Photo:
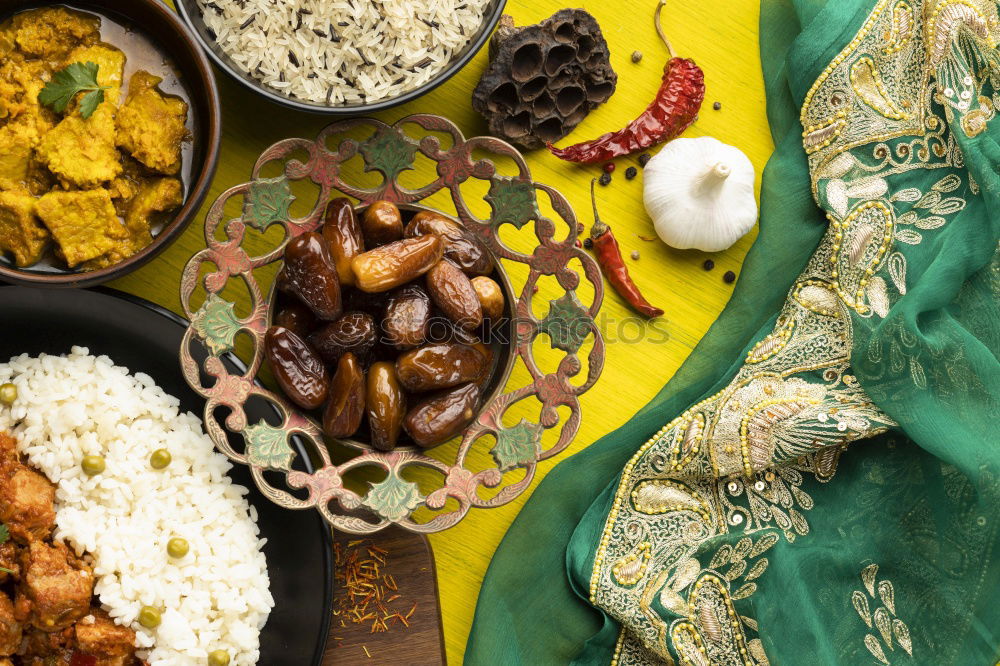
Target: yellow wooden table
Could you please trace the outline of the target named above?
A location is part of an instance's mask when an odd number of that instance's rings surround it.
[[[642,204],[642,177],[628,182],[622,173],[635,159],[619,159],[613,183],[600,191],[602,218],[613,226],[632,272],[648,299],[666,311],[659,327],[666,335],[652,333],[636,343],[619,339],[608,346],[604,373],[596,387],[582,397],[583,423],[579,434],[562,459],[622,424],[667,381],[714,320],[732,291],[721,279],[727,269],[738,272],[754,233],[727,251],[711,256],[716,266],[710,273],[702,269],[705,253],[673,250],[658,242],[643,242],[638,235],[654,235]],[[696,3],[670,1],[664,12],[664,27],[679,55],[694,58],[706,72],[707,95],[701,117],[685,136],[710,135],[745,150],[759,173],[772,149],[765,116],[764,97],[758,54],[758,0],[716,0]],[[264,101],[218,72],[223,108],[223,141],[219,167],[208,198],[198,218],[179,239],[155,261],[110,286],[147,298],[180,313],[178,290],[181,269],[189,257],[203,246],[203,216],[208,204],[226,188],[246,181],[258,153],[277,140],[291,136],[314,137],[328,118],[295,112]],[[617,91],[607,103],[593,112],[561,145],[590,138],[625,124],[646,106],[657,89],[667,54],[655,34],[652,18],[655,0],[582,1],[571,5],[584,7],[598,19],[611,50],[612,65],[619,75]],[[495,549],[528,494],[501,509],[473,511],[454,529],[431,537],[437,563],[448,661],[461,663],[481,581]],[[427,96],[377,115],[388,123],[412,113],[442,113],[458,124],[467,137],[485,133],[485,122],[471,109],[470,96],[488,59],[485,48],[462,72]],[[527,155],[533,178],[557,188],[569,198],[581,222],[590,223],[589,180],[599,173],[596,167],[583,168],[562,162],[541,150]],[[507,11],[518,25],[538,22],[564,6],[556,0],[508,0]],[[603,309],[608,335],[618,337],[615,325],[630,314],[623,302],[609,288]],[[541,465],[535,480],[536,484],[559,459]],[[635,49],[645,54],[638,65],[630,61]],[[641,250],[638,262],[627,259],[632,250]],[[716,112],[711,105],[717,100],[723,107]],[[544,287],[537,297],[547,298]]]

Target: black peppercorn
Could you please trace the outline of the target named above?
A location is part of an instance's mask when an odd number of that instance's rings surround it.
[[[611,174],[607,172],[603,172],[599,179],[599,183],[603,186],[607,186],[611,182],[612,178]]]
[[[714,265],[714,261],[710,259],[706,259],[703,264],[703,266],[704,270],[709,271],[713,269],[715,264]]]
[[[583,246],[588,249],[591,249],[593,245],[593,241],[590,237],[586,237],[583,242]]]
[[[717,101],[713,103],[713,107],[712,108],[717,111],[721,109],[722,107],[721,102]]]
[[[639,156],[638,161],[640,167],[645,167],[648,162],[652,157],[647,153],[643,153]]]
[[[635,166],[631,166],[626,169],[625,174],[626,179],[630,180],[635,178],[638,172]]]
[[[728,284],[734,282],[736,278],[736,274],[732,271],[727,271],[723,276],[723,281]]]

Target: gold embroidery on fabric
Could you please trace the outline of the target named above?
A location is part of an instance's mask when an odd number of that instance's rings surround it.
[[[672,448],[673,460],[673,468],[677,470],[681,469],[699,452],[705,429],[705,417],[701,414],[694,414],[678,432],[676,442]]]
[[[640,513],[651,515],[661,514],[673,511],[690,511],[696,513],[706,521],[711,521],[711,516],[707,506],[693,497],[689,488],[678,482],[664,479],[655,479],[638,483],[631,495],[634,508]]]
[[[807,535],[810,529],[803,512],[813,509],[813,498],[801,488],[804,478],[802,472],[815,473],[815,466],[799,469],[789,466],[779,467],[772,472],[770,481],[758,477],[754,480],[733,479],[725,484],[725,493],[720,494],[723,515],[731,526],[743,526],[745,531],[752,532],[769,528],[778,528],[788,542],[794,542],[797,537]],[[771,533],[776,542],[777,533]]]
[[[644,542],[639,545],[637,550],[616,563],[612,570],[613,576],[618,584],[626,586],[632,586],[639,582],[645,574],[651,551],[651,544],[648,542]]]
[[[745,637],[725,580],[712,574],[705,574],[696,581],[692,588],[688,602],[688,619],[674,624],[671,633],[681,664],[716,664],[730,666],[753,666],[753,662],[748,659],[749,655]]]
[[[905,108],[915,96],[914,91],[921,89],[927,78],[921,63],[913,63],[919,59],[911,57],[916,40],[909,41],[898,49],[887,49],[886,35],[891,35],[896,26],[895,11],[885,11],[890,0],[880,0],[856,36],[828,65],[807,92],[800,119],[805,130],[804,139],[835,116],[842,122],[835,136],[821,142],[803,141],[810,158],[811,171],[852,147],[907,134],[922,134],[924,106],[918,103],[913,110]],[[871,78],[858,83],[866,93],[861,95],[851,80],[864,75],[857,63],[867,58]],[[855,104],[849,91],[853,91],[863,103]],[[915,19],[920,12],[914,11],[909,14]],[[915,25],[909,30],[916,32],[919,28]],[[889,66],[889,62],[899,64],[895,67]],[[889,98],[890,89],[895,100]],[[861,59],[854,58],[860,51]]]
[[[754,619],[737,614],[733,602],[751,596],[756,589],[755,580],[767,569],[769,562],[763,555],[780,539],[774,532],[765,532],[757,540],[745,536],[734,545],[727,544],[717,550],[707,568],[703,569],[695,558],[680,561],[673,576],[667,569],[647,584],[639,605],[658,631],[658,645],[666,646],[667,624],[650,607],[658,589],[660,605],[683,619],[671,625],[669,638],[681,664],[749,666],[768,664],[760,639],[747,639],[746,630],[757,631],[757,625]],[[660,660],[668,664],[675,663],[668,654],[666,659],[652,655],[639,644],[627,641],[623,632],[616,646],[615,662],[619,664],[638,665]]]
[[[840,313],[837,309],[838,300],[834,288],[831,288],[830,284],[822,280],[804,280],[797,283],[793,291],[792,298],[805,308],[819,315],[831,317],[838,317]]]
[[[851,69],[850,78],[852,88],[859,98],[886,118],[897,120],[907,120],[910,116],[890,97],[881,75],[872,59],[867,57],[863,57],[854,62]]]
[[[672,653],[695,664],[698,641],[714,655],[709,663],[753,664],[762,662],[750,653],[749,625],[739,624],[739,634],[713,643],[706,638],[706,615],[683,612],[674,595],[691,599],[692,577],[680,588],[673,587],[684,563],[695,562],[694,572],[720,577],[717,569],[701,567],[692,556],[702,542],[730,531],[777,530],[791,540],[809,532],[805,514],[812,506],[812,498],[800,488],[806,473],[823,479],[830,477],[837,457],[825,451],[884,430],[893,423],[872,406],[849,371],[850,319],[829,280],[835,233],[831,228],[785,307],[775,326],[775,335],[789,331],[784,345],[766,358],[744,367],[725,390],[686,411],[648,442],[626,468],[598,553],[591,585],[592,598],[633,630],[642,628],[641,640],[625,634],[616,663],[624,664],[666,660]],[[618,585],[611,570],[641,542],[653,544],[645,575],[656,580],[667,571],[659,593],[663,608],[675,618],[652,617],[642,609],[641,597],[646,590]],[[732,566],[733,578],[753,572],[752,578],[717,594],[731,602],[752,595],[767,564]],[[748,539],[738,552],[745,556],[751,547]],[[809,379],[817,373],[821,383]],[[763,652],[757,643],[753,654]],[[720,605],[714,612],[727,613]]]
[[[955,40],[956,33],[960,27],[965,27],[973,31],[976,36],[987,43],[988,48],[995,48],[996,44],[992,34],[997,28],[997,17],[994,3],[975,2],[971,0],[943,0],[934,7],[928,20],[927,31],[928,35],[927,44],[932,64],[937,64],[944,56]]]
[[[928,0],[911,5],[900,0],[887,12],[888,0],[880,0],[856,37],[830,62],[808,91],[802,108],[803,144],[808,154],[814,194],[819,204],[820,180],[841,178],[849,171],[860,177],[866,171],[884,176],[917,168],[940,168],[963,165],[961,152],[953,138],[946,134],[947,125],[957,112],[963,132],[970,137],[982,132],[995,115],[996,101],[982,93],[987,78],[996,88],[1000,56],[994,52],[998,39],[997,4],[990,0]],[[944,118],[938,117],[934,104],[943,106]],[[890,145],[891,140],[909,136],[913,139]],[[852,154],[846,151],[864,146],[867,150]]]
[[[810,125],[803,134],[804,144],[807,154],[818,151],[830,145],[833,141],[837,139],[847,124],[846,117],[846,112],[840,111],[825,120],[815,125]]]
[[[872,276],[892,243],[894,225],[892,212],[888,205],[878,199],[860,204],[842,221],[829,213],[828,217],[834,230],[833,252],[830,258],[833,268],[830,274],[834,281],[832,285],[844,303],[861,314],[869,311],[864,302],[866,289]]]
[[[801,487],[808,476],[825,483],[834,475],[840,455],[850,442],[882,433],[896,424],[873,404],[850,371],[854,317],[884,317],[907,290],[907,260],[897,248],[917,244],[967,205],[961,183],[975,196],[979,187],[964,170],[964,157],[951,129],[975,137],[994,118],[1000,95],[983,93],[987,83],[1000,91],[1000,56],[994,52],[1000,26],[994,1],[981,0],[880,0],[854,39],[833,60],[808,91],[800,116],[814,195],[831,223],[808,265],[793,286],[771,332],[748,351],[745,364],[725,388],[688,409],[649,439],[626,465],[597,548],[589,588],[590,600],[622,624],[612,663],[624,666],[658,663],[741,666],[768,664],[755,619],[738,614],[734,603],[753,595],[770,562],[761,555],[782,537],[789,542],[808,534],[813,498]],[[864,643],[875,658],[886,664],[896,644],[909,654],[912,647],[907,627],[897,616],[892,583],[877,578],[875,565],[862,572],[863,587],[850,601],[870,630]],[[891,177],[913,169],[947,170],[929,190],[891,188]],[[891,371],[905,370],[905,355],[893,346],[886,367]],[[910,358],[909,371],[918,388],[928,382],[920,363]],[[883,350],[869,347],[867,357],[878,363]]]
[[[995,116],[996,105],[993,99],[984,95],[980,94],[977,99],[980,108],[972,110],[961,118],[961,125],[967,136],[974,137],[983,132],[987,127],[988,122],[992,120]]]
[[[980,190],[978,184],[975,180],[971,174],[969,174],[969,182],[970,192],[974,195],[979,196]]]
[[[754,468],[759,469],[768,466],[773,456],[776,439],[772,432],[784,422],[796,418],[809,407],[821,403],[818,399],[803,398],[801,399],[768,399],[755,404],[744,416],[740,429],[741,450],[743,457],[743,466],[747,477],[752,476]]]
[[[898,52],[907,46],[912,38],[913,34],[914,20],[912,7],[904,0],[900,0],[893,6],[892,21],[889,34],[885,38],[886,45],[883,52],[887,55],[891,55]]]
[[[851,597],[851,603],[861,619],[872,632],[865,635],[864,644],[875,659],[888,666],[890,662],[883,646],[892,652],[896,644],[912,657],[912,641],[907,625],[896,616],[895,591],[892,583],[885,579],[877,581],[878,564],[870,564],[863,569],[860,575],[865,591],[853,590]],[[875,610],[871,611],[874,603]]]
[[[778,353],[786,346],[794,328],[794,320],[789,320],[783,323],[779,320],[778,324],[780,328],[773,333],[768,335],[756,344],[747,355],[745,363],[752,364],[762,362],[772,357]]]

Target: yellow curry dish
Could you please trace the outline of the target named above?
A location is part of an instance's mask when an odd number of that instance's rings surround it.
[[[147,247],[165,216],[183,205],[182,148],[190,136],[187,127],[188,103],[159,89],[162,78],[140,68],[127,76],[127,54],[118,46],[102,41],[101,18],[61,7],[28,10],[0,23],[0,256],[23,269],[47,259],[54,265],[85,271],[112,266]]]

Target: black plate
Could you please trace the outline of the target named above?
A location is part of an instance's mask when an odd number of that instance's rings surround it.
[[[188,387],[181,372],[178,353],[187,322],[153,303],[108,289],[90,290],[53,290],[8,286],[0,288],[0,363],[18,354],[66,354],[74,344],[88,347],[92,355],[107,355],[118,365],[149,374],[161,388],[180,399],[182,409],[201,416],[205,402]],[[332,548],[330,531],[315,511],[288,511],[273,504],[256,489],[246,466],[236,465],[229,473],[234,481],[250,489],[249,501],[258,510],[260,531],[268,541],[264,549],[268,564],[271,591],[276,604],[261,635],[260,665],[320,665],[326,642],[332,608]],[[252,423],[266,416],[248,405],[248,417]],[[300,450],[300,459],[307,459]]]

